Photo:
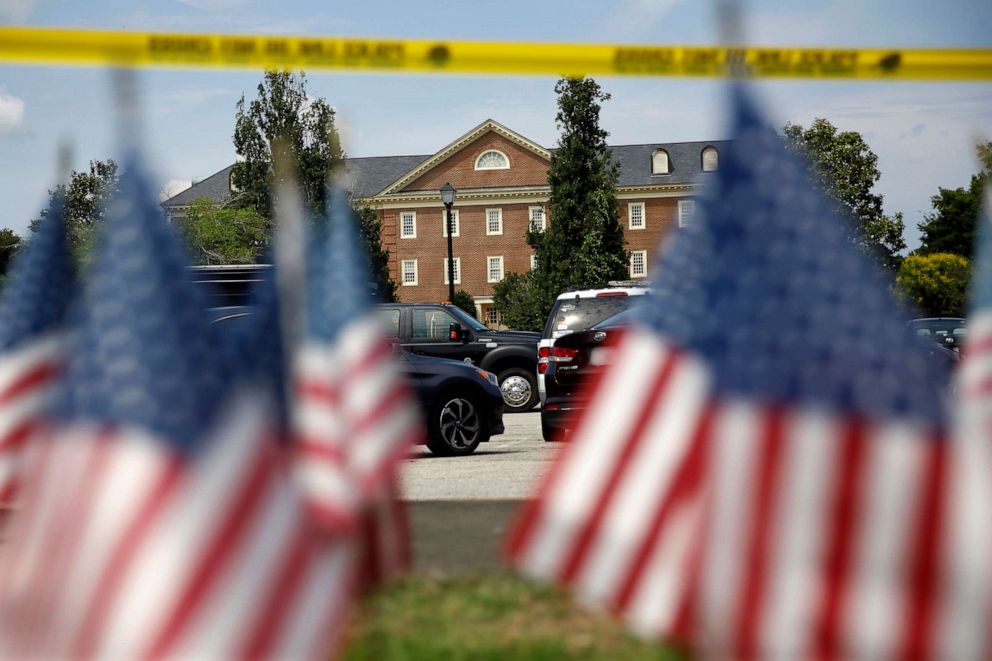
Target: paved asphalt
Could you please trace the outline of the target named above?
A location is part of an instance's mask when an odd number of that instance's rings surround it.
[[[561,446],[557,443],[545,443],[541,437],[539,412],[505,415],[506,434],[493,438],[468,457],[435,457],[425,448],[416,449],[404,464],[401,476],[403,495],[408,504],[412,527],[414,570],[450,574],[503,568],[501,552],[506,532],[524,501],[530,497]]]

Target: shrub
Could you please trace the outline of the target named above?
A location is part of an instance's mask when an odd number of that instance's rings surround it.
[[[948,253],[936,253],[928,255],[912,255],[904,258],[896,279],[896,285],[898,294],[913,304],[923,313],[928,316],[963,316],[966,308],[966,295],[970,274],[970,261],[964,257]]]

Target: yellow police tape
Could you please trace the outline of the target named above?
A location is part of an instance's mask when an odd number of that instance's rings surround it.
[[[156,33],[8,27],[0,27],[0,63],[189,67],[324,69],[406,72],[506,74],[671,76],[717,77],[743,73],[753,77],[879,79],[992,80],[992,49],[892,49],[615,45],[447,41],[243,35]]]

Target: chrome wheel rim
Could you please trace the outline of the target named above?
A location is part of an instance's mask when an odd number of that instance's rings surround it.
[[[514,407],[518,407],[523,405],[530,400],[532,392],[531,384],[526,378],[516,375],[507,377],[500,385],[500,388],[504,402],[509,406]]]
[[[448,446],[455,449],[464,449],[472,446],[478,437],[480,431],[481,423],[478,413],[472,403],[466,399],[456,398],[447,402],[440,412],[440,435]]]

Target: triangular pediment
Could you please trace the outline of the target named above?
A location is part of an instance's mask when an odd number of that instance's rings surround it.
[[[531,140],[491,119],[488,119],[461,136],[409,171],[381,191],[378,195],[386,195],[402,191],[411,184],[421,179],[430,172],[442,166],[450,159],[489,134],[493,134],[545,161],[550,161],[551,153],[545,148]]]

